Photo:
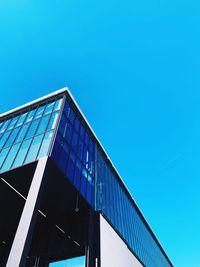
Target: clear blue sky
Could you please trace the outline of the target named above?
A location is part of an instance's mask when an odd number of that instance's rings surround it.
[[[49,1],[0,0],[0,112],[4,111],[51,92],[67,85],[70,89],[120,173],[163,246],[176,267],[200,267],[200,262],[200,14],[200,5],[198,0],[142,0],[138,1],[128,0],[121,1],[107,0],[98,1],[90,0]]]

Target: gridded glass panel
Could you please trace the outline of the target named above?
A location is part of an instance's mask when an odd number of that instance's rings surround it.
[[[58,133],[56,137],[55,142],[51,156],[54,161],[55,161],[66,176],[69,181],[76,187],[89,203],[93,206],[94,183],[94,142],[89,134],[85,135],[85,128],[78,114],[72,108],[66,100],[60,122],[58,129]],[[90,142],[93,146],[89,147]]]
[[[96,210],[102,211],[104,215],[110,222],[118,232],[129,245],[129,246],[144,264],[144,266],[151,267],[158,266],[167,267],[171,266],[167,259],[164,255],[150,231],[147,227],[140,214],[125,190],[119,182],[117,175],[113,171],[99,149],[97,149],[97,153],[96,176],[96,201],[95,206]]]
[[[44,103],[34,107],[34,109],[30,109],[22,112],[16,116],[9,115],[12,117],[0,123],[0,172],[6,171],[12,168],[20,166],[24,164],[35,160],[40,157],[47,155],[49,150],[54,133],[55,128],[59,117],[59,110],[62,103],[62,99],[54,99],[54,101]]]

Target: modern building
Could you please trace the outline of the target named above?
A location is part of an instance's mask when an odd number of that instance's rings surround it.
[[[0,212],[1,216],[0,223],[0,267],[81,267],[169,267],[173,266],[171,262],[129,192],[112,163],[68,89],[64,88],[53,93],[0,115]]]

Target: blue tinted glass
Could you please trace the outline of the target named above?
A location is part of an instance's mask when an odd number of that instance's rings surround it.
[[[55,102],[54,111],[60,110],[62,103],[62,99],[60,99]]]
[[[84,129],[83,125],[81,125],[80,132],[80,136],[82,140],[84,140],[85,128]]]
[[[1,128],[2,127],[4,122],[1,122],[0,125],[0,130]]]
[[[72,128],[70,124],[67,124],[66,131],[66,140],[70,143],[71,143],[72,133]]]
[[[6,132],[1,136],[0,143],[0,149],[3,148],[4,145],[7,139],[10,134],[10,132]]]
[[[79,159],[82,160],[83,154],[83,147],[84,149],[83,143],[81,139],[79,139],[78,148],[77,152],[78,154]]]
[[[27,155],[25,161],[25,163],[27,163],[35,160],[39,150],[41,143],[43,135],[43,134],[41,135],[37,135],[39,136],[34,137],[33,141],[30,147]]]
[[[74,150],[75,152],[77,150],[78,140],[78,136],[76,132],[74,130],[73,134],[72,143],[72,147]]]
[[[74,183],[75,187],[79,190],[80,186],[81,170],[81,163],[78,159],[76,162],[75,172],[74,179]]]
[[[75,156],[73,152],[71,150],[68,162],[67,171],[67,175],[68,179],[72,181],[73,179],[74,174],[75,160]]]
[[[87,180],[87,172],[85,168],[83,166],[82,171],[81,182],[81,186],[80,190],[83,196],[86,196],[86,192]]]
[[[32,121],[31,125],[30,126],[26,135],[26,138],[29,138],[34,135],[38,126],[39,120],[39,119]]]
[[[53,131],[49,131],[51,132],[47,132],[44,137],[40,150],[38,157],[42,157],[46,155],[47,155],[50,145],[51,140],[53,135]]]
[[[47,127],[48,122],[50,118],[50,115],[46,115],[48,116],[45,116],[41,119],[40,124],[37,130],[37,134],[43,133],[46,129]]]
[[[32,121],[35,114],[36,110],[33,110],[29,111],[29,112],[25,121],[25,124],[27,122],[31,122]]]
[[[7,148],[3,149],[0,153],[0,168],[7,155],[10,148]]]
[[[5,145],[5,146],[9,146],[13,143],[14,143],[16,137],[20,129],[21,128],[15,128],[10,135]]]
[[[17,167],[23,164],[24,160],[26,155],[31,142],[31,139],[30,139],[23,141],[23,142],[20,148],[16,158],[13,164],[13,167]]]
[[[64,107],[64,112],[67,118],[69,117],[70,109],[70,107],[67,101],[66,100]]]
[[[78,117],[76,117],[75,122],[75,123],[74,127],[77,132],[79,132],[80,125],[80,121],[79,121]]]
[[[3,133],[7,128],[11,120],[9,119],[10,120],[5,121],[0,130],[0,133]]]
[[[60,155],[59,166],[64,173],[67,165],[67,164],[69,156],[69,152],[70,150],[68,144],[65,142],[62,150]]]
[[[34,120],[35,119],[40,119],[38,118],[42,117],[43,111],[44,113],[45,106],[42,106],[38,108],[36,112]]]
[[[19,144],[15,144],[11,149],[9,152],[9,155],[5,161],[1,169],[2,173],[3,171],[7,171],[11,166],[14,159],[19,148],[20,144],[18,143]]]
[[[73,110],[71,109],[70,108],[69,119],[69,120],[71,123],[73,125],[75,117],[75,114]]]
[[[28,113],[23,113],[25,114],[22,114],[17,122],[16,127],[21,126],[23,124],[26,117]]]
[[[85,143],[88,147],[89,143],[89,137],[87,132],[85,132]]]
[[[59,114],[59,112],[54,112],[51,116],[47,129],[47,131],[50,130],[54,129],[56,126],[57,121]]]
[[[18,120],[19,118],[19,116],[15,117],[11,120],[11,121],[7,129],[8,130],[14,129],[13,128]]]
[[[23,125],[16,139],[16,142],[21,142],[23,140],[28,128],[30,124],[25,124],[27,125]]]
[[[54,102],[47,104],[44,114],[45,115],[50,114],[52,111],[54,106]]]

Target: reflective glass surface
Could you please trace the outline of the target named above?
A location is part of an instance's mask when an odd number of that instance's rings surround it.
[[[89,203],[93,206],[94,186],[94,142],[92,138],[89,133],[89,129],[87,130],[81,120],[80,115],[76,113],[66,100],[64,107],[61,118],[51,157],[56,163],[66,176],[77,189]]]
[[[62,99],[55,99],[37,106],[32,109],[28,109],[17,115],[11,118],[8,118],[4,121],[0,122],[0,172],[3,172],[15,167],[34,161],[40,157],[44,156],[48,154],[51,143],[52,138],[58,119],[62,103]]]
[[[77,257],[69,259],[56,262],[54,262],[49,264],[49,267],[85,267],[85,256],[80,256],[82,257]]]

